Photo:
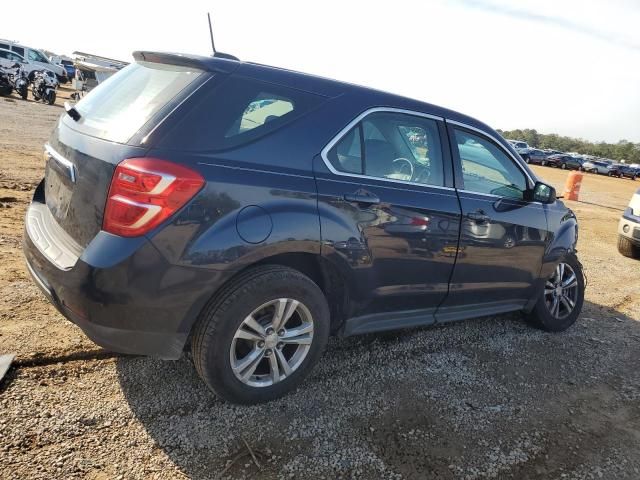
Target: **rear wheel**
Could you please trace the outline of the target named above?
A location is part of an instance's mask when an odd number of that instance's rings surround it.
[[[571,256],[559,263],[551,276],[546,280],[544,288],[532,311],[527,316],[527,320],[535,326],[546,331],[557,332],[563,331],[574,324],[580,313],[584,299],[584,278],[581,265],[575,256]]]
[[[310,279],[298,271],[278,266],[266,266],[251,270],[234,281],[212,300],[202,313],[195,329],[192,344],[193,361],[200,376],[214,393],[231,402],[249,404],[263,402],[277,398],[297,387],[319,359],[326,345],[329,333],[329,311],[325,297],[319,287]]]
[[[640,258],[640,247],[635,245],[627,238],[619,234],[617,246],[619,253],[626,257],[633,258],[637,259]]]

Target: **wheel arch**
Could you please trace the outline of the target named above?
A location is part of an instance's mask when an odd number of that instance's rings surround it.
[[[349,308],[350,291],[348,283],[338,268],[318,254],[306,252],[289,252],[266,256],[257,261],[245,266],[241,269],[229,274],[226,279],[208,294],[204,300],[194,304],[185,321],[184,327],[188,332],[188,338],[185,344],[185,348],[189,347],[191,336],[200,316],[201,312],[222,295],[226,295],[226,288],[241,280],[249,272],[257,267],[266,266],[280,266],[290,268],[307,276],[320,288],[326,299],[330,310],[331,330],[332,334],[336,333],[342,325],[348,314]]]

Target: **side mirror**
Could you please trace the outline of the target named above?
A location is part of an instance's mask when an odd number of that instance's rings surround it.
[[[544,204],[553,204],[556,200],[557,196],[555,188],[542,182],[536,182],[531,195],[531,200],[536,202],[540,202]]]

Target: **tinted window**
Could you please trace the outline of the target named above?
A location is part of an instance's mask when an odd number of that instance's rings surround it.
[[[9,50],[9,45],[1,43],[0,42],[0,47],[1,49],[5,49]]]
[[[306,113],[321,103],[325,97],[283,86],[237,76],[231,76],[223,80],[200,99],[181,123],[177,125],[171,133],[171,138],[166,140],[174,145],[178,142],[182,148],[194,151],[214,151],[238,147],[279,129],[291,121]]]
[[[19,47],[14,45],[14,46],[11,47],[11,51],[12,50],[17,53],[24,57],[25,54],[24,49],[23,47]]]
[[[456,129],[455,134],[463,172],[464,189],[469,191],[506,197],[522,199],[527,188],[526,177],[520,168],[497,146],[491,142],[472,133]]]
[[[391,112],[378,112],[367,116],[346,135],[332,147],[327,156],[329,161],[337,171],[348,173],[355,173],[373,177],[439,186],[443,186],[443,168],[442,153],[438,133],[437,123],[433,120],[418,116]]]
[[[92,135],[115,142],[123,143],[130,139],[152,116],[168,103],[199,76],[201,71],[182,67],[144,62],[131,64],[99,85],[77,103],[76,108],[81,115],[78,125],[89,130]]]

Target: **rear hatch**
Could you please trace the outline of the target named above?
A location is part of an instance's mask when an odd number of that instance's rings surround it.
[[[138,61],[126,67],[93,90],[75,105],[75,110],[61,118],[46,147],[45,190],[46,203],[57,224],[65,231],[82,247],[86,247],[101,229],[106,201],[115,166],[126,158],[143,156],[150,146],[144,144],[144,137],[150,132],[192,92],[210,76],[195,66]]]

